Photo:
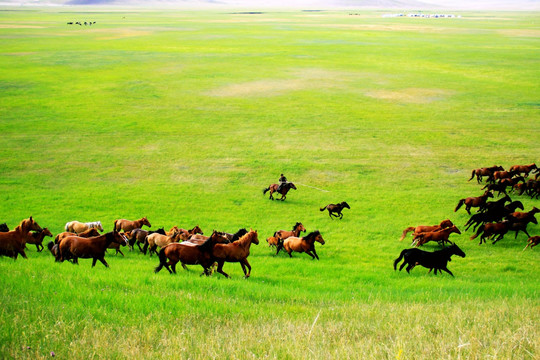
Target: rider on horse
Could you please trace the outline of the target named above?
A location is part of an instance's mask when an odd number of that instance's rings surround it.
[[[278,181],[279,181],[279,185],[277,191],[278,192],[280,192],[282,188],[282,186],[286,184],[287,182],[287,181],[286,177],[282,174],[281,175]]]

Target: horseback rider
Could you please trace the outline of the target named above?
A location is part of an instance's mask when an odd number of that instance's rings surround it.
[[[280,192],[283,186],[283,185],[287,184],[287,180],[285,176],[283,175],[285,174],[281,174],[281,175],[278,181],[279,181],[279,185],[277,189],[277,192]]]

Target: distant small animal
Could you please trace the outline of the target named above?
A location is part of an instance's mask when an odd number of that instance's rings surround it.
[[[534,162],[533,164],[527,165],[515,165],[510,167],[510,171],[514,172],[515,173],[522,174],[526,177],[528,177],[528,176],[531,171],[538,170],[538,168]]]
[[[123,231],[125,232],[133,230],[142,228],[143,224],[151,228],[151,224],[150,223],[146,217],[134,221],[123,219],[118,219],[114,221],[114,225],[113,229],[116,231]]]
[[[330,218],[333,219],[333,217],[331,216],[338,217],[341,219],[343,218],[342,210],[345,208],[350,209],[350,207],[345,201],[338,204],[331,204],[327,205],[324,207],[320,208],[320,211],[328,210]]]
[[[399,257],[394,262],[394,270],[397,270],[398,263],[403,259],[404,260],[399,269],[400,271],[407,265],[406,271],[409,273],[416,265],[420,265],[434,271],[435,275],[439,272],[445,271],[452,276],[454,276],[452,272],[447,268],[447,264],[451,259],[451,255],[457,255],[461,257],[465,257],[465,253],[454,243],[452,245],[443,249],[432,252],[423,251],[417,248],[405,249],[401,252]]]
[[[279,192],[281,194],[281,198],[277,200],[285,201],[284,200],[286,199],[286,195],[290,189],[292,189],[297,190],[296,186],[291,182],[286,182],[285,184],[284,182]],[[270,194],[269,199],[274,200],[273,193],[278,191],[279,184],[272,184],[267,188],[263,189],[263,195],[267,194],[265,193],[269,191],[270,191]]]
[[[468,181],[472,180],[476,175],[477,180],[478,184],[482,182],[484,176],[486,176],[491,179],[493,177],[493,173],[496,171],[500,171],[504,170],[502,166],[496,166],[495,164],[495,166],[483,168],[472,170],[472,175],[470,179]]]

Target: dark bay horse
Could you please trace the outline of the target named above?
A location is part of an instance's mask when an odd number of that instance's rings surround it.
[[[155,231],[149,231],[140,229],[136,229],[126,232],[125,235],[128,240],[130,248],[132,249],[136,243],[142,253],[146,254],[146,250],[143,248],[141,248],[141,244],[147,249],[148,247],[147,236],[156,233],[163,235],[167,235],[163,228],[160,228]]]
[[[289,237],[283,241],[283,243],[278,245],[276,253],[276,256],[283,247],[290,257],[292,257],[292,251],[303,253],[304,252],[312,257],[312,259],[320,260],[315,250],[314,242],[318,242],[322,245],[326,244],[322,236],[318,230],[316,230],[303,237]]]
[[[454,211],[455,212],[464,204],[465,204],[467,213],[471,216],[470,209],[472,207],[479,207],[485,204],[488,198],[493,198],[493,194],[491,192],[487,191],[484,194],[478,197],[470,197],[462,199],[460,199]]]
[[[123,230],[124,232],[133,230],[139,228],[140,228],[144,225],[149,226],[147,227],[151,228],[151,224],[150,223],[146,217],[144,217],[138,220],[132,221],[124,219],[118,219],[114,221],[114,225],[113,229],[116,231],[121,231]]]
[[[524,174],[525,177],[528,177],[529,173],[534,170],[538,170],[538,168],[534,162],[533,164],[527,165],[517,165],[511,166],[509,171],[520,174]]]
[[[321,212],[327,209],[329,213],[330,218],[333,219],[332,216],[341,218],[342,219],[343,216],[342,211],[345,207],[346,208],[350,209],[350,206],[346,203],[348,202],[342,202],[338,204],[331,204],[327,205],[324,207],[320,208]],[[334,213],[336,214],[338,215],[334,215]]]
[[[64,238],[70,236],[86,237],[84,238],[99,236],[100,234],[97,228],[91,228],[79,234],[71,232],[63,232],[59,234],[55,237],[55,239],[54,243],[57,244]]]
[[[278,200],[280,200],[284,201],[286,199],[286,195],[290,189],[298,190],[297,189],[296,187],[292,182],[288,182],[283,184],[279,192],[281,194],[281,198]],[[265,195],[267,191],[270,191],[270,194],[269,199],[274,200],[273,194],[275,191],[276,193],[279,186],[278,184],[272,184],[267,188],[263,189],[263,195]]]
[[[197,225],[190,230],[179,228],[176,226],[172,227],[167,233],[166,231],[166,235],[170,235],[175,231],[180,232],[181,234],[181,239],[185,241],[186,240],[190,237],[195,234],[199,234],[203,235],[204,234],[201,228]]]
[[[535,246],[539,244],[540,242],[540,236],[532,236],[531,238],[530,236],[527,242],[527,246],[522,250],[525,251],[529,245],[531,249]]]
[[[306,232],[306,230],[303,224],[299,222],[296,222],[296,223],[293,227],[292,231],[282,230],[276,231],[273,236],[274,237],[278,239],[278,242],[282,242],[285,239],[292,236],[297,237],[299,236],[300,232]]]
[[[413,236],[416,236],[421,233],[440,230],[454,225],[451,220],[447,219],[444,219],[439,225],[427,226],[423,226],[409,227],[404,230],[400,239],[399,240],[401,241],[406,237],[407,233],[412,231],[413,232]]]
[[[24,258],[27,258],[24,249],[28,232],[33,231],[41,232],[43,230],[31,216],[27,219],[24,219],[14,230],[6,232],[0,232],[0,255],[12,257],[16,260],[19,254]]]
[[[406,249],[401,252],[399,257],[394,262],[394,270],[397,270],[397,265],[403,258],[404,260],[399,269],[401,271],[405,265],[408,265],[406,269],[408,273],[418,264],[430,269],[435,269],[435,275],[442,270],[448,273],[452,276],[454,276],[451,271],[447,269],[447,265],[448,261],[451,261],[451,256],[454,255],[465,257],[465,253],[455,244],[452,245],[443,249],[432,252],[424,251],[416,248]]]
[[[211,251],[212,255],[212,258],[216,260],[218,264],[217,271],[229,279],[230,276],[222,270],[225,262],[240,262],[246,279],[250,277],[251,270],[251,266],[247,260],[250,253],[250,247],[252,243],[258,245],[259,243],[257,231],[252,230],[243,236],[238,240],[229,244],[215,244]],[[248,271],[245,270],[247,266]]]
[[[477,180],[478,184],[482,182],[483,176],[487,176],[491,180],[495,171],[500,171],[504,170],[502,166],[496,166],[495,164],[495,166],[483,168],[472,170],[472,174],[470,179],[468,181],[472,180],[476,175]]]
[[[65,238],[59,243],[58,250],[59,261],[62,262],[66,260],[72,259],[74,264],[78,264],[78,258],[93,258],[92,267],[94,267],[98,259],[107,267],[110,267],[104,258],[106,250],[112,242],[122,245],[127,245],[127,238],[121,233],[116,231],[112,231],[99,236],[86,238],[75,236],[69,236]]]
[[[47,236],[51,237],[54,235],[47,229],[49,228],[43,228],[42,231],[38,232],[30,232],[27,234],[26,243],[28,244],[32,244],[36,245],[37,251],[40,252],[45,248],[42,244],[44,237]]]
[[[204,270],[203,274],[207,275],[207,276],[211,274],[211,268],[215,261],[212,256],[212,249],[219,240],[219,236],[217,232],[213,231],[212,235],[205,241],[201,244],[197,244],[189,242],[176,243],[172,243],[162,248],[159,253],[159,257],[160,265],[153,270],[157,273],[164,267],[172,274],[176,274],[176,266],[179,261],[182,265],[182,267],[187,270],[186,264],[189,265],[201,265]]]

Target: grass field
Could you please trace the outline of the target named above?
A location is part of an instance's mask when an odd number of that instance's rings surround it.
[[[487,359],[537,359],[540,355],[540,249],[522,252],[527,237],[508,235],[496,245],[478,245],[462,227],[469,217],[463,209],[453,212],[459,199],[483,193],[475,181],[467,182],[473,169],[486,166],[539,163],[540,34],[538,13],[463,13],[460,19],[381,18],[382,12],[273,12],[255,13],[95,9],[70,7],[52,9],[4,8],[0,13],[0,219],[12,228],[31,214],[41,226],[59,234],[68,220],[101,221],[109,232],[115,219],[148,217],[153,228],[198,225],[208,234],[213,229],[233,232],[242,227],[257,229],[261,243],[251,251],[252,277],[245,281],[239,264],[225,264],[230,280],[222,276],[200,277],[200,266],[171,277],[165,270],[154,275],[158,260],[133,251],[124,257],[108,254],[109,269],[82,259],[79,266],[55,263],[49,252],[38,253],[30,244],[27,259],[0,258],[0,358],[88,358],[184,358]],[[449,265],[455,276],[429,274],[420,266],[410,273],[393,271],[392,262],[409,243],[397,241],[406,226],[437,223],[449,217],[464,233],[450,237],[468,254],[465,258],[455,257]],[[301,254],[274,256],[264,240],[278,229],[290,229],[296,221],[321,232],[327,244],[317,247],[320,262]],[[298,188],[283,202],[272,202],[261,192],[283,172]],[[350,203],[342,221],[332,220],[318,207],[343,201]],[[540,201],[512,194],[529,210]],[[65,24],[70,21],[97,21],[92,27]],[[530,235],[540,235],[539,225],[531,225]]]

